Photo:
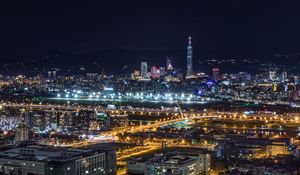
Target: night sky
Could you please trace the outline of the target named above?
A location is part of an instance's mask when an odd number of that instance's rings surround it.
[[[31,56],[38,54],[46,55],[50,53],[69,51],[82,51],[86,52],[117,48],[130,49],[159,50],[185,50],[188,36],[192,35],[194,48],[199,50],[203,53],[208,52],[230,54],[240,54],[247,53],[260,54],[281,52],[286,53],[295,53],[300,52],[300,3],[288,3],[284,0],[277,4],[273,1],[247,0],[193,1],[186,0],[134,1],[106,1],[102,0],[62,1],[27,1],[10,1],[6,3],[1,2],[0,9],[0,39],[1,49],[0,56],[1,60]]]

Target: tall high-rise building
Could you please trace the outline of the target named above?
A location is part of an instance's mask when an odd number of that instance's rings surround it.
[[[211,155],[209,154],[199,154],[200,166],[199,165],[200,173],[202,175],[208,175],[210,174],[211,166]]]
[[[134,80],[138,80],[138,79],[140,76],[140,71],[139,70],[135,70],[131,75],[131,79]]]
[[[165,67],[159,67],[159,71],[158,69],[159,73],[158,71],[159,75],[160,76],[164,76],[166,73]]]
[[[52,72],[50,71],[48,71],[48,78],[51,78]]]
[[[273,81],[276,79],[276,71],[269,71],[269,78],[272,82]]]
[[[212,71],[212,77],[214,81],[218,81],[220,77],[220,72],[219,74],[220,70],[219,68],[213,68]]]
[[[48,71],[48,78],[51,79],[55,79],[56,77],[56,70],[52,70],[54,71]]]
[[[56,78],[56,71],[52,71],[52,74],[53,78]]]
[[[23,124],[22,124],[17,128],[15,136],[15,141],[17,142],[28,141],[29,139],[29,131],[28,127]]]
[[[187,49],[187,70],[186,75],[189,76],[193,74],[193,62],[192,64],[193,50],[191,41],[191,37],[189,37],[189,43]]]
[[[172,60],[169,58],[167,58],[167,60],[166,67],[168,71],[172,71],[173,69]]]
[[[159,70],[156,66],[152,66],[154,67],[151,67],[151,78],[159,78],[160,74],[159,76]]]
[[[147,62],[141,62],[141,77],[144,78],[148,78],[148,67]]]
[[[285,72],[282,72],[281,77],[281,81],[284,82],[288,77],[287,72],[283,71]]]

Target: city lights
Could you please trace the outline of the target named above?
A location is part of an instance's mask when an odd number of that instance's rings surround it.
[[[0,75],[0,174],[95,175],[124,175],[128,174],[153,175],[236,175],[240,174],[269,175],[300,175],[300,49],[299,45],[300,31],[300,2],[269,2],[261,1],[248,3],[244,1],[216,2],[200,1],[140,2],[123,1],[117,2],[103,1],[44,3],[34,3],[27,1],[17,3],[8,1],[1,4],[2,10],[0,34],[2,45]]]

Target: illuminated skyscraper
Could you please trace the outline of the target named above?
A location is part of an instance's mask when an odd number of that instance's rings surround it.
[[[172,62],[170,58],[167,58],[167,61],[166,66],[168,71],[174,70],[173,69],[173,67]]]
[[[269,78],[272,82],[273,81],[276,79],[276,71],[269,71]]]
[[[193,51],[191,40],[191,37],[189,37],[189,44],[187,48],[187,71],[186,75],[189,76],[193,74],[193,67],[192,63]]]
[[[29,130],[25,124],[21,124],[17,129],[16,131],[15,140],[17,142],[28,141],[29,139]]]
[[[52,71],[52,75],[55,80],[56,77],[56,71]]]
[[[151,67],[151,77],[154,78],[158,78],[159,76],[159,70],[156,66],[152,66],[154,67]]]
[[[281,76],[281,80],[283,83],[286,79],[287,80],[288,77],[287,72],[283,71],[285,72],[282,72]]]
[[[51,77],[52,72],[50,71],[48,71],[48,78],[52,78]]]
[[[220,75],[219,70],[220,72],[219,68],[213,68],[212,71],[212,77],[214,81],[218,81],[220,77],[219,78]]]
[[[141,62],[141,77],[144,78],[148,78],[148,67],[147,62]]]

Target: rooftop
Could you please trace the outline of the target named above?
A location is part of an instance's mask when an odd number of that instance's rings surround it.
[[[31,145],[32,146],[17,147],[5,150],[0,152],[0,158],[13,159],[25,160],[34,161],[38,161],[42,162],[47,161],[58,161],[60,162],[65,161],[69,161],[74,160],[79,158],[79,157],[92,155],[99,152],[100,151],[96,151],[89,149],[78,149],[58,147],[49,146]]]
[[[176,165],[185,164],[191,162],[192,162],[196,159],[198,159],[194,156],[187,155],[181,154],[166,154],[164,155],[156,156],[150,159],[149,162],[154,163],[156,163],[171,164]]]

